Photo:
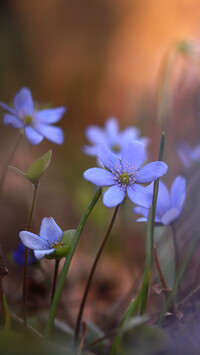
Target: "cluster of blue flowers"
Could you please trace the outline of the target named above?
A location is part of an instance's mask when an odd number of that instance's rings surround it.
[[[90,144],[83,147],[83,151],[88,155],[97,157],[98,167],[90,168],[84,172],[84,178],[97,186],[108,187],[103,196],[103,202],[106,207],[111,208],[116,206],[122,203],[126,195],[136,206],[133,212],[144,215],[137,221],[147,221],[150,206],[152,202],[153,192],[153,182],[164,175],[168,169],[166,163],[159,161],[152,162],[143,166],[149,141],[147,137],[140,137],[138,128],[134,127],[130,127],[120,132],[118,121],[115,117],[109,117],[105,124],[105,129],[95,125],[89,126],[86,130],[86,136]],[[49,109],[38,109],[33,101],[31,91],[27,88],[22,88],[15,96],[13,102],[13,108],[4,103],[0,102],[0,106],[9,112],[4,115],[3,120],[6,125],[10,124],[15,128],[19,129],[23,132],[30,143],[34,145],[39,144],[45,137],[54,143],[61,144],[64,142],[64,134],[62,129],[53,125],[58,122],[66,111],[65,107],[61,107]],[[159,224],[168,225],[172,224],[180,216],[185,198],[186,194],[186,181],[184,177],[179,176],[174,180],[170,192],[161,180],[159,186],[156,213],[155,222]],[[48,218],[44,218],[41,225],[39,236],[27,231],[21,231],[19,235],[23,245],[34,251],[34,258],[40,259],[53,253],[57,247],[61,242],[63,233],[52,217]],[[183,163],[187,166],[200,158],[200,150],[199,145],[192,150],[186,143],[182,143],[178,149],[178,153]],[[15,260],[19,259],[16,253],[13,253]],[[17,253],[22,253],[21,245]]]

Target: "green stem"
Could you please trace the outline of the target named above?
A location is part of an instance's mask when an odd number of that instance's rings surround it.
[[[53,282],[52,286],[51,299],[51,305],[54,297],[56,286],[57,277],[58,271],[60,260],[55,260],[55,266],[54,271]]]
[[[27,278],[28,260],[28,249],[29,248],[25,247],[24,262],[24,268],[23,287],[23,315],[25,330],[27,327]],[[26,230],[29,231],[30,231],[32,220],[34,210],[35,206],[38,188],[39,184],[35,185],[33,185],[34,189],[33,194],[32,203]]]
[[[97,254],[92,266],[88,279],[85,289],[80,307],[76,324],[75,333],[75,342],[76,342],[78,338],[79,332],[82,316],[84,309],[86,301],[90,287],[92,279],[98,263],[100,257],[107,241],[114,223],[116,218],[119,207],[119,204],[115,209],[110,223],[108,229],[100,247]]]
[[[59,302],[62,291],[70,264],[72,258],[79,240],[81,234],[84,226],[89,215],[96,204],[101,194],[102,190],[103,189],[99,188],[98,189],[95,193],[91,201],[85,210],[82,216],[73,239],[67,256],[59,279],[57,287],[51,307],[47,324],[45,329],[44,336],[47,340],[50,335],[54,321],[55,316]]]
[[[11,163],[13,159],[14,155],[20,140],[21,136],[21,132],[18,133],[20,134],[18,134],[14,145],[4,165],[2,174],[0,180],[0,195],[1,195],[5,179],[7,172],[8,167]]]

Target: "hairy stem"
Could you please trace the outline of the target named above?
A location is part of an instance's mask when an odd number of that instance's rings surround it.
[[[75,333],[75,341],[77,341],[79,333],[80,326],[83,312],[88,294],[91,284],[93,276],[97,266],[98,262],[106,243],[109,236],[114,223],[116,218],[119,207],[119,204],[115,209],[110,223],[108,229],[101,245],[96,256],[91,269],[87,282],[83,296],[80,307],[77,319]]]
[[[54,297],[56,287],[56,283],[57,279],[58,271],[60,260],[55,260],[55,265],[54,272],[53,281],[51,295],[51,305]]]
[[[23,287],[23,315],[25,330],[27,327],[27,279],[28,261],[28,249],[29,248],[25,247],[24,262],[24,268]],[[39,185],[37,184],[38,185],[33,185],[34,189],[33,192],[33,196],[32,201],[31,208],[27,225],[27,231],[30,231],[33,215],[34,210],[35,206],[38,188]]]

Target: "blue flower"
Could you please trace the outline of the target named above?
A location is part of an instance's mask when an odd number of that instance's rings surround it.
[[[145,149],[142,143],[136,141],[132,141],[125,146],[122,150],[121,159],[120,159],[114,154],[104,145],[100,145],[98,149],[98,156],[106,169],[100,168],[91,168],[84,172],[84,178],[89,181],[98,186],[110,186],[104,194],[103,198],[103,202],[106,207],[114,207],[120,204],[124,200],[125,192],[133,203],[148,207],[152,201],[152,194],[143,186],[138,184],[150,183],[167,172],[168,166],[163,162],[158,161],[156,162],[152,162],[141,168],[140,167],[143,163],[145,156]]]
[[[63,234],[62,230],[60,228],[56,223],[52,217],[47,218],[46,216],[42,221],[39,236],[33,233],[26,231],[21,231],[19,234],[21,240],[24,245],[28,248],[33,250],[34,254],[37,259],[40,259],[54,252],[59,245],[60,245]]]
[[[34,104],[30,90],[27,88],[23,88],[15,95],[13,103],[13,108],[2,102],[0,102],[0,106],[9,112],[3,116],[3,121],[5,125],[11,124],[15,128],[20,129],[24,129],[25,136],[31,144],[36,145],[42,141],[44,137],[56,144],[62,144],[64,141],[64,135],[63,131],[60,127],[52,126],[52,124],[57,123],[61,118],[66,111],[66,107],[60,107],[51,109],[47,109],[37,110],[34,106]]]
[[[171,191],[169,192],[165,184],[161,180],[159,183],[156,211],[155,222],[161,224],[165,225],[169,225],[179,218],[182,210],[182,206],[184,202],[186,194],[186,182],[185,178],[179,175],[173,182],[171,187]],[[134,212],[138,214],[142,214],[144,217],[139,218],[137,221],[141,222],[143,221],[147,221],[150,204],[147,206],[138,206],[134,208]],[[153,197],[153,184],[150,185],[145,188],[152,193]]]
[[[24,260],[25,248],[24,244],[20,242],[17,248],[13,251],[12,256],[14,261],[21,266],[25,265],[24,264]],[[36,263],[37,260],[34,255],[32,251],[30,250],[29,249],[28,256],[28,264],[30,265]]]
[[[149,142],[149,138],[139,138],[139,129],[135,127],[131,127],[127,128],[123,131],[119,132],[119,127],[118,120],[114,117],[109,117],[105,123],[105,128],[102,128],[96,125],[91,125],[87,127],[86,132],[86,136],[88,140],[92,145],[90,146],[87,145],[83,146],[83,151],[87,154],[93,156],[97,156],[97,148],[99,144],[103,144],[107,146],[110,150],[120,158],[121,158],[121,153],[124,146],[128,143],[133,140],[137,140],[143,143],[146,149]]]
[[[192,163],[194,163],[200,161],[200,144],[197,145],[192,149],[189,144],[185,142],[181,142],[178,146],[177,151],[178,154],[180,159],[185,166],[188,167],[192,165]]]

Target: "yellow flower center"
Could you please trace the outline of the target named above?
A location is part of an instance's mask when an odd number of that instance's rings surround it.
[[[30,125],[31,124],[33,120],[32,116],[28,115],[26,116],[24,116],[24,121],[25,125]]]
[[[113,151],[116,153],[120,152],[121,150],[120,146],[116,144],[113,144],[111,148],[112,148],[112,152]]]
[[[119,177],[122,183],[126,183],[125,184],[129,182],[130,178],[129,174],[127,172],[123,172],[123,173],[119,175]]]

